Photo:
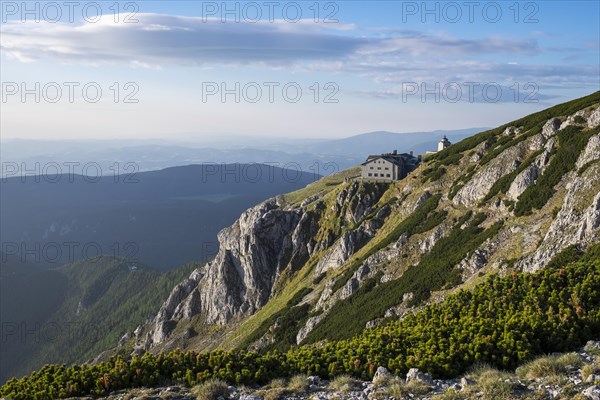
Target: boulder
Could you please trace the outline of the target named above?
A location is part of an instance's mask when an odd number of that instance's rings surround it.
[[[406,382],[407,384],[413,381],[418,381],[431,385],[433,384],[433,378],[428,373],[424,373],[420,371],[416,368],[411,368],[408,372],[406,376]]]
[[[592,129],[600,125],[600,107],[597,107],[591,114],[588,118],[587,123],[588,121],[588,128]]]
[[[591,374],[586,378],[585,382],[588,383],[593,384],[597,382],[600,382],[600,375],[595,374]]]
[[[559,130],[561,123],[560,119],[556,118],[552,118],[546,122],[542,129],[542,135],[547,138],[553,137],[555,133]]]
[[[582,391],[582,393],[587,399],[592,400],[600,400],[600,386],[596,385],[594,385]]]
[[[589,340],[584,347],[584,351],[587,352],[600,352],[600,341],[597,341]]]
[[[321,382],[321,378],[318,376],[311,376],[307,377],[307,383],[310,385],[319,385]]]
[[[392,374],[385,367],[381,366],[379,367],[378,367],[373,377],[373,378],[372,382],[375,383],[388,380],[388,379],[392,378]]]

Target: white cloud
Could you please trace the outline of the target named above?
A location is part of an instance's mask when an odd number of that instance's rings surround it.
[[[106,16],[96,23],[85,23],[80,25],[64,24],[44,24],[11,22],[4,24],[1,29],[2,38],[1,48],[4,55],[25,61],[53,57],[63,61],[92,60],[96,62],[128,62],[135,61],[152,64],[171,63],[199,65],[212,63],[243,64],[258,62],[273,64],[284,64],[310,59],[338,58],[354,52],[360,47],[368,43],[366,39],[335,33],[351,30],[352,25],[336,24],[316,24],[310,21],[303,21],[293,24],[282,21],[251,23],[224,24],[215,19],[204,20],[199,17],[191,17],[156,14],[138,14],[136,23],[114,23],[113,17]]]

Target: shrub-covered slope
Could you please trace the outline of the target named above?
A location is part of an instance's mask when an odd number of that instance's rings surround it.
[[[395,374],[405,373],[410,368],[417,367],[439,377],[456,375],[476,363],[486,362],[504,369],[514,368],[537,354],[575,349],[600,333],[600,248],[597,244],[579,260],[564,264],[564,258],[548,268],[534,274],[511,274],[504,277],[492,276],[469,291],[463,290],[450,296],[442,303],[432,305],[399,321],[394,321],[363,332],[348,340],[333,341],[323,346],[307,345],[284,352],[272,351],[264,354],[242,351],[201,353],[176,351],[155,356],[150,353],[127,360],[119,357],[93,365],[71,366],[47,366],[28,377],[8,382],[1,390],[2,395],[16,399],[44,399],[89,394],[101,395],[123,388],[181,383],[192,385],[210,378],[219,378],[235,384],[265,383],[274,378],[291,376],[300,373],[328,378],[344,373],[363,378],[372,378],[378,366],[385,366]]]

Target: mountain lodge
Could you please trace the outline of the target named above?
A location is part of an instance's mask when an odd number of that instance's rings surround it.
[[[369,180],[378,180],[391,181],[403,179],[407,174],[415,169],[421,161],[420,157],[415,157],[412,152],[398,154],[396,150],[391,153],[387,153],[379,155],[370,155],[367,159],[361,166],[361,178]]]

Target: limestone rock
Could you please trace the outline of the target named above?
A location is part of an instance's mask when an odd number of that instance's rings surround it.
[[[484,142],[475,147],[475,148],[471,157],[468,162],[474,163],[479,162],[483,157],[483,156],[490,146],[488,142],[489,141],[484,141]]]
[[[296,337],[296,343],[299,345],[308,335],[314,328],[327,314],[321,313],[321,314],[309,318],[306,323],[299,331]]]
[[[587,114],[585,110],[580,110],[578,111],[572,115],[567,117],[567,118],[561,125],[559,129],[563,129],[571,125],[575,125],[577,124],[576,119],[576,117],[581,117],[585,119],[586,114]]]
[[[448,229],[444,226],[439,226],[421,242],[420,247],[421,251],[425,253],[431,250],[436,243],[445,235]]]
[[[485,197],[495,182],[503,176],[512,172],[516,169],[522,160],[529,146],[529,141],[525,141],[507,149],[485,166],[480,172],[476,173],[466,185],[461,188],[452,200],[455,205],[474,206]]]
[[[600,400],[600,386],[598,385],[594,385],[582,391],[582,393],[587,399],[592,400]]]
[[[551,152],[551,149],[546,149],[543,153],[538,156],[535,161],[516,176],[507,192],[507,197],[515,202],[521,194],[529,187],[535,183],[538,178],[544,171],[549,161]]]
[[[588,383],[592,384],[596,382],[600,382],[600,375],[598,374],[590,374],[585,381],[587,383]]]
[[[214,260],[207,265],[206,274],[201,286],[200,301],[203,315],[209,324],[224,324],[235,318],[253,313],[265,304],[269,298],[278,273],[286,267],[292,256],[305,243],[294,243],[291,238],[301,218],[298,210],[283,211],[272,201],[268,201],[243,213],[233,226],[222,230],[218,235],[220,249]]]
[[[346,231],[329,252],[323,257],[319,261],[316,268],[316,273],[317,275],[332,269],[340,267],[344,262],[348,260],[350,256],[360,249],[371,236],[362,230],[357,229],[352,231]]]
[[[418,381],[431,385],[433,384],[433,378],[429,374],[421,372],[416,368],[411,368],[408,372],[406,376],[406,382],[407,384],[413,381]]]
[[[187,298],[197,286],[203,276],[202,272],[196,268],[187,279],[175,286],[166,301],[165,301],[154,319],[155,322],[154,329],[151,335],[152,343],[160,343],[166,339],[176,324],[174,320],[176,311],[180,316],[183,312],[181,304],[186,302]],[[185,307],[193,308],[192,304]]]
[[[381,323],[381,319],[373,319],[375,320],[367,321],[366,325],[365,323],[365,328],[367,329],[377,327]]]
[[[428,199],[432,197],[432,195],[429,191],[425,191],[416,201],[413,207],[413,212],[424,204]]]
[[[568,190],[560,210],[550,226],[541,244],[533,254],[524,258],[518,263],[525,271],[534,272],[542,268],[556,255],[567,246],[576,244],[582,246],[594,242],[599,237],[600,219],[600,192],[596,193],[591,203],[583,212],[577,211],[577,204],[587,191],[593,190],[600,185],[600,176],[595,175],[593,179],[577,177],[566,186]]]
[[[547,139],[553,136],[559,130],[561,123],[560,119],[556,118],[552,118],[546,122],[542,129],[542,135]]]
[[[385,367],[381,366],[379,366],[374,374],[372,382],[375,384],[382,381],[392,378],[392,374]]]
[[[587,342],[583,350],[586,352],[600,352],[600,341],[595,341],[591,340]]]
[[[463,281],[467,279],[481,269],[487,262],[487,251],[481,248],[476,250],[469,256],[462,260],[458,267],[460,269],[463,271],[462,276]]]
[[[598,107],[592,112],[588,118],[587,123],[588,121],[588,128],[592,129],[598,127],[596,126],[600,126],[600,107]]]
[[[578,159],[576,164],[576,168],[578,169],[590,162],[596,160],[600,159],[600,134],[592,136],[589,140],[585,149],[581,155]]]

